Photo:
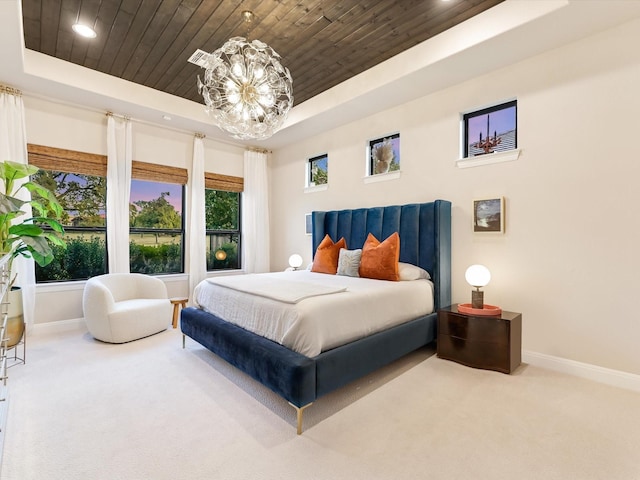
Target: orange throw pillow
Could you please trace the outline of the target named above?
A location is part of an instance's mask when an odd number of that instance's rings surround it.
[[[336,274],[337,270],[340,248],[347,248],[345,239],[341,238],[338,242],[334,243],[330,236],[327,234],[318,247],[315,254],[311,271],[313,272],[331,274]]]
[[[399,281],[399,266],[400,240],[398,232],[395,232],[382,242],[378,241],[370,232],[362,249],[362,253],[359,273],[361,277],[384,280]]]

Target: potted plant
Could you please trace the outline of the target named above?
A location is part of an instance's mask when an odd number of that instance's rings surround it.
[[[11,271],[13,260],[19,256],[31,258],[40,266],[47,266],[54,258],[51,245],[67,246],[63,240],[64,230],[58,220],[64,211],[53,192],[31,181],[21,182],[26,178],[36,173],[39,169],[30,165],[5,161],[0,164],[0,179],[4,193],[0,193],[0,256],[10,256],[7,263],[9,286],[8,290],[10,309],[7,331],[9,339],[6,347],[11,347],[21,340],[24,330],[24,322],[22,314],[22,299],[20,287],[13,286],[17,278]],[[22,188],[29,191],[32,199],[27,202],[16,197]],[[25,208],[29,204],[32,208],[33,216],[28,216]],[[44,224],[50,228],[44,229]]]

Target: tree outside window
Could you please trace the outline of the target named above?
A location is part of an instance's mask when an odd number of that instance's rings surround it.
[[[206,254],[208,271],[232,269],[241,269],[240,240],[240,193],[211,189],[205,189],[205,210],[207,245],[207,250]]]
[[[54,260],[45,267],[36,266],[36,280],[40,283],[44,282],[82,280],[107,272],[107,253],[105,215],[106,199],[106,177],[40,169],[33,177],[34,181],[53,191],[65,211],[60,222],[65,228],[64,239],[68,248],[53,246]]]
[[[182,273],[184,269],[183,240],[184,236],[183,215],[183,186],[176,184],[138,180],[134,179],[131,183],[131,190],[129,216],[130,230],[130,270],[135,273],[156,274]]]
[[[28,144],[29,163],[39,168],[33,179],[55,193],[65,211],[61,222],[65,228],[67,248],[54,250],[54,261],[45,268],[36,267],[37,282],[81,280],[108,272],[106,232],[106,190],[107,160],[106,156],[32,144]],[[186,169],[143,162],[133,160],[132,168],[131,196],[129,214],[131,271],[151,274],[168,273],[182,273],[184,269],[184,253],[183,192],[187,177]]]
[[[312,186],[325,185],[328,183],[328,154],[323,154],[309,159],[309,173],[308,186]]]

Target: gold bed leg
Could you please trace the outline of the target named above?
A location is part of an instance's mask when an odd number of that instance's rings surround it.
[[[297,434],[301,436],[302,430],[303,411],[308,407],[312,405],[312,403],[310,403],[301,407],[299,407],[295,405],[290,402],[287,402],[296,410],[297,416]]]

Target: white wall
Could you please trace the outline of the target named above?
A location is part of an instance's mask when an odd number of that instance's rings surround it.
[[[291,253],[298,252],[311,261],[311,239],[304,234],[304,214],[313,210],[370,206],[447,199],[453,202],[453,301],[468,302],[470,287],[464,282],[464,271],[471,263],[485,263],[494,276],[485,290],[486,302],[524,313],[523,349],[640,375],[640,325],[634,302],[638,282],[632,275],[640,269],[640,258],[633,249],[640,243],[640,228],[637,224],[640,192],[635,183],[640,173],[635,144],[640,103],[637,81],[640,76],[640,21],[636,21],[481,77],[276,151],[271,157],[272,268],[283,270]],[[458,170],[460,112],[513,98],[518,98],[519,145],[523,154],[514,162]],[[106,119],[103,113],[25,96],[28,142],[106,155]],[[192,134],[134,121],[134,159],[189,168],[191,158]],[[401,132],[401,179],[364,185],[366,141],[396,131]],[[37,287],[36,324],[81,317],[82,283]],[[474,198],[505,196],[507,228],[505,235],[474,235],[471,230],[471,203]],[[205,140],[206,170],[242,177],[242,148]],[[329,153],[330,184],[326,192],[304,193],[305,160],[323,152]],[[187,294],[187,281],[185,275],[166,279],[171,295]]]
[[[36,144],[85,152],[106,155],[106,132],[107,124],[105,112],[98,112],[77,107],[25,96],[27,142]],[[193,134],[161,126],[138,122],[133,118],[133,158],[136,160],[191,169],[193,146]],[[56,284],[43,284],[37,286],[35,313],[35,324],[82,318],[82,296],[84,281]],[[243,176],[243,148],[205,139],[205,170],[226,175]],[[188,275],[160,276],[165,281],[170,296],[188,296]]]
[[[640,375],[640,325],[636,305],[640,257],[636,249],[640,243],[638,133],[640,58],[640,21],[635,21],[498,71],[282,149],[274,153],[271,163],[272,268],[286,268],[288,256],[295,251],[311,262],[311,238],[304,234],[304,214],[313,210],[359,207],[448,199],[453,202],[453,302],[470,302],[470,287],[464,282],[464,271],[471,263],[487,264],[494,277],[485,290],[485,302],[523,313],[523,349]],[[459,113],[516,97],[518,101],[518,142],[522,152],[518,161],[464,169],[455,167],[460,148]],[[364,185],[366,141],[396,131],[401,133],[401,179]],[[506,234],[472,234],[471,207],[473,198],[506,197]],[[305,160],[323,152],[329,153],[329,187],[325,192],[304,193]]]

